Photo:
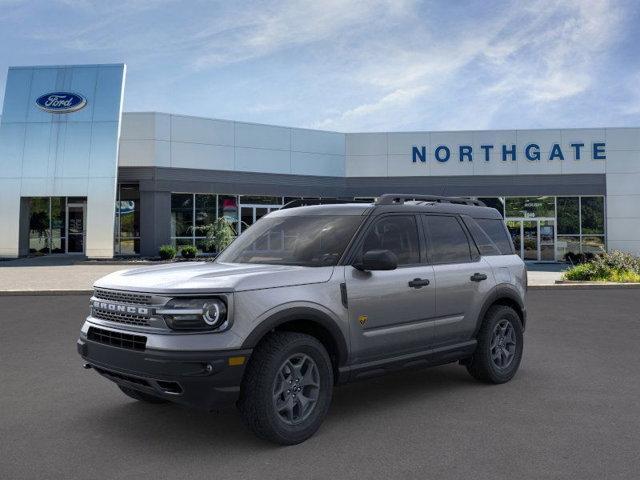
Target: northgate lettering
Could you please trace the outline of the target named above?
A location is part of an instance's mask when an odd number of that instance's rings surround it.
[[[527,161],[540,161],[542,157],[540,146],[534,142],[525,146],[522,151],[518,152],[516,145],[502,145],[494,151],[500,152],[502,161],[517,161],[520,152]],[[581,160],[588,155],[594,160],[606,160],[606,144],[602,142],[596,142],[587,147],[582,143],[571,143],[568,154],[573,160]],[[445,145],[438,145],[433,152],[433,157],[436,161],[444,163],[450,160],[453,154],[457,153],[457,157],[460,162],[473,161],[474,157],[473,147],[469,145],[460,145],[452,154],[452,148]],[[412,163],[427,162],[427,146],[412,146]],[[549,148],[548,160],[565,160],[565,153],[560,144],[555,143]],[[476,152],[480,159],[489,161],[495,145],[480,145],[481,152]]]

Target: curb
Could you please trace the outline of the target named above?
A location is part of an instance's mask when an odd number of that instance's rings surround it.
[[[0,291],[0,297],[7,296],[57,296],[80,295],[90,295],[93,293],[93,289],[71,290],[65,290],[60,289],[56,290],[6,290]]]
[[[583,283],[561,283],[541,285],[529,285],[527,290],[587,290],[610,289],[640,289],[640,283],[592,283],[587,282]]]

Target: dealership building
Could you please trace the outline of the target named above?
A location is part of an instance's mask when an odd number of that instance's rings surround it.
[[[502,212],[519,254],[529,261],[560,261],[567,252],[594,252],[617,249],[640,254],[640,128],[555,129],[435,132],[426,131],[359,133],[333,132],[164,113],[122,111],[126,67],[121,64],[102,65],[13,67],[8,71],[0,128],[0,257],[15,257],[33,254],[83,254],[91,258],[107,258],[117,255],[156,255],[161,244],[193,245],[208,254],[201,227],[225,216],[238,234],[269,212],[296,198],[371,199],[386,192],[475,197]]]

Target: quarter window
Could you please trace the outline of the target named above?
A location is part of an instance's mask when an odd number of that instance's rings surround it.
[[[384,217],[376,222],[367,233],[364,242],[362,252],[383,249],[391,251],[398,257],[398,265],[407,265],[420,263],[419,244],[416,220],[413,216],[392,215]]]
[[[430,258],[433,264],[454,263],[465,263],[471,261],[471,254],[469,242],[466,234],[457,218],[450,216],[434,216],[424,216],[424,222],[427,234],[429,240]]]
[[[487,235],[503,255],[509,255],[514,253],[511,240],[506,231],[504,221],[500,219],[475,219],[475,221]]]

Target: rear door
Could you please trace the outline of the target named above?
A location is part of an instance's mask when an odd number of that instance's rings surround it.
[[[421,233],[420,217],[412,214],[387,214],[374,219],[365,231],[358,244],[355,257],[359,259],[364,252],[377,249],[388,249],[398,256],[398,268],[390,271],[361,271],[351,266],[345,268],[352,350],[355,363],[384,358],[403,353],[427,349],[432,343],[433,318],[435,314],[435,296],[433,267],[427,264],[424,243],[420,241]]]
[[[471,339],[476,327],[476,321],[484,299],[493,286],[494,281],[491,267],[483,260],[460,218],[455,215],[423,215],[422,219],[427,239],[427,246],[429,261],[433,265],[436,284],[436,315],[434,343],[439,346],[458,343]]]

